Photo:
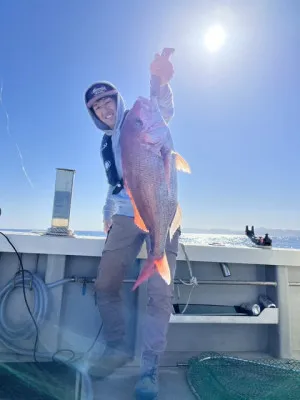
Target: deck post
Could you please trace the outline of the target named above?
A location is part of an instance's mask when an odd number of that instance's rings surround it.
[[[49,353],[54,354],[58,349],[59,344],[60,324],[60,316],[62,304],[64,285],[60,285],[49,290],[49,312],[47,316],[47,319],[41,333],[41,341]],[[45,283],[51,283],[58,280],[63,279],[65,274],[66,255],[48,255],[46,268],[45,279]]]
[[[288,266],[276,266],[276,276],[278,284],[277,292],[278,300],[279,315],[278,334],[278,356],[281,358],[292,358],[291,343],[291,327],[290,312],[289,293],[288,270]]]

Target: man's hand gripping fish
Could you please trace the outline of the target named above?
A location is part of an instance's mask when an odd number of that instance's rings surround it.
[[[171,239],[181,223],[181,212],[177,198],[177,169],[190,173],[189,165],[179,154],[174,151],[172,138],[169,129],[160,112],[155,98],[149,99],[139,97],[127,115],[123,125],[120,139],[121,143],[124,185],[130,197],[134,210],[134,222],[143,231],[149,233],[150,245],[148,256],[143,269],[133,288],[134,291],[142,282],[146,280],[157,271],[167,284],[171,283],[170,271],[165,251],[166,242],[169,230]]]

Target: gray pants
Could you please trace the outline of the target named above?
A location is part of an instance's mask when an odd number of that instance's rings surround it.
[[[122,301],[120,291],[126,269],[130,267],[138,256],[146,236],[134,223],[133,218],[119,215],[113,216],[113,223],[107,238],[98,270],[98,274],[95,286],[97,292],[98,304],[99,309],[103,323],[103,331],[104,339],[108,342],[116,342],[125,338],[125,322],[124,322]],[[153,352],[159,356],[165,349],[169,321],[172,310],[173,284],[167,285],[157,272],[148,281],[148,300],[146,316],[143,322],[143,353],[148,352]],[[178,251],[178,243],[180,232],[178,229],[171,241],[168,237],[166,248],[166,253],[171,272],[171,276],[174,278],[176,266],[176,259]]]

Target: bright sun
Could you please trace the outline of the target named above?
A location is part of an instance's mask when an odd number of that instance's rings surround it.
[[[215,52],[219,50],[223,45],[225,41],[226,37],[226,34],[223,28],[219,25],[214,25],[209,28],[206,34],[204,39],[204,43],[207,49],[211,52]]]

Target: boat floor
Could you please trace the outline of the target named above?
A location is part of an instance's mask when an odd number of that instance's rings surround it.
[[[101,381],[93,381],[94,400],[131,400],[135,399],[134,394],[134,388],[139,376],[139,367],[127,367],[120,370],[105,380]],[[160,387],[159,396],[159,400],[170,400],[168,399],[177,400],[194,400],[195,398],[190,389],[187,383],[186,376],[186,368],[178,367],[161,367],[160,370],[159,381]]]
[[[159,382],[160,389],[159,394],[159,400],[195,400],[195,397],[188,384],[186,376],[187,371],[187,367],[178,367],[176,363],[187,363],[190,358],[200,354],[200,352],[173,352],[167,351],[163,357],[160,369]],[[104,380],[93,380],[94,400],[134,400],[134,387],[139,378],[139,361],[135,360],[132,364],[118,370],[108,378]],[[230,355],[250,359],[270,358],[269,354],[257,352],[231,352]]]

